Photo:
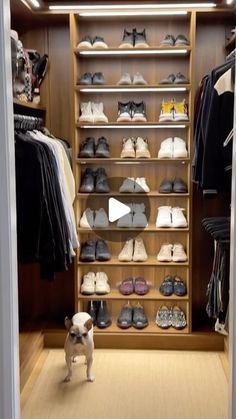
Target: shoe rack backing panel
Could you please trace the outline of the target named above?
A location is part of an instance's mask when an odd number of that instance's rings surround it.
[[[191,47],[194,48],[194,12],[181,19],[177,18],[165,19],[154,18],[145,20],[135,19],[119,19],[104,22],[98,19],[82,20],[71,14],[71,50],[74,73],[73,77],[75,134],[74,135],[74,163],[77,192],[81,182],[81,173],[88,167],[92,168],[105,167],[108,176],[146,177],[148,185],[152,192],[156,191],[164,178],[182,177],[188,185],[190,196],[150,196],[151,207],[149,227],[137,234],[142,237],[149,257],[146,262],[119,262],[118,255],[132,232],[127,229],[120,230],[110,224],[106,236],[112,240],[116,235],[116,241],[107,241],[113,257],[107,262],[81,263],[78,256],[78,269],[75,277],[76,285],[76,305],[78,309],[86,309],[87,297],[81,296],[80,291],[81,282],[84,274],[90,271],[105,271],[110,279],[111,293],[107,297],[108,309],[114,321],[111,327],[101,330],[95,329],[95,333],[104,333],[109,335],[120,333],[156,334],[187,333],[191,332],[191,260],[190,237],[191,233],[190,229],[167,229],[157,230],[155,226],[158,206],[165,205],[186,207],[186,215],[191,227],[190,202],[191,198],[190,177],[190,160],[162,160],[138,162],[138,159],[127,159],[129,164],[116,164],[127,162],[120,158],[123,138],[136,137],[140,136],[148,139],[149,150],[152,158],[156,158],[162,141],[169,137],[179,137],[185,140],[189,154],[191,156],[191,124],[183,123],[187,128],[148,128],[148,124],[142,128],[131,128],[127,127],[107,129],[101,128],[86,128],[86,124],[76,125],[79,114],[79,103],[83,101],[104,102],[104,111],[110,122],[116,124],[118,101],[146,101],[147,121],[158,123],[162,99],[170,100],[174,97],[178,101],[184,99],[190,104],[189,113],[190,123],[192,113],[191,91],[181,92],[141,92],[83,93],[74,87],[83,73],[102,71],[106,80],[106,85],[115,85],[125,71],[133,75],[139,71],[149,84],[157,84],[171,73],[181,72],[192,81],[193,52],[183,56],[165,55],[134,57],[122,55],[115,57],[82,56],[75,53],[74,49],[84,35],[103,36],[109,47],[117,48],[121,42],[124,28],[142,30],[145,26],[149,47],[157,47],[168,32],[175,36],[181,33],[189,39]],[[114,324],[127,297],[117,295],[117,282],[131,275],[139,275],[149,280],[152,286],[149,298],[132,296],[132,302],[140,301],[150,321],[148,328],[139,331],[135,329],[126,331],[120,329]],[[176,304],[186,312],[187,327],[182,331],[160,329],[154,323],[157,309],[164,301],[157,289],[167,274],[178,275],[186,281],[188,290],[184,300],[169,297],[165,302],[170,305]],[[111,157],[120,160],[116,162],[109,160],[93,161],[78,158],[80,145],[87,136],[93,136],[96,140],[103,135],[109,140]],[[189,260],[184,263],[159,263],[156,258],[162,243],[183,243]],[[79,228],[79,220],[86,206],[86,195],[78,193],[75,206],[79,235],[81,243],[90,238],[96,239],[95,232]],[[95,195],[93,209],[103,207],[107,197]],[[131,202],[138,198],[131,195],[122,197],[122,202]],[[114,182],[113,188],[118,192],[118,183]]]

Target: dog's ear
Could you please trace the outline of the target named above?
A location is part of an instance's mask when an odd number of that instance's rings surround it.
[[[66,329],[69,330],[73,324],[71,319],[69,317],[65,317],[64,322]]]
[[[84,325],[87,329],[88,330],[90,330],[92,328],[93,324],[92,318],[91,318],[87,320]]]

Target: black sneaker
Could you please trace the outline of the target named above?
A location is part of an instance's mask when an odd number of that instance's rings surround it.
[[[184,35],[180,34],[176,37],[175,42],[175,46],[180,46],[185,45],[183,46],[189,45],[189,41],[188,40]]]
[[[165,78],[160,81],[160,84],[171,84],[175,83],[175,79],[176,79],[175,75],[172,73],[173,74],[169,74],[168,77]]]
[[[87,240],[82,244],[81,249],[80,256],[79,258],[81,262],[93,262],[95,261],[95,257],[96,241],[94,240]]]
[[[161,42],[160,46],[167,47],[173,47],[175,44],[175,39],[173,35],[169,34],[167,34],[163,40]]]
[[[159,193],[164,193],[169,194],[173,192],[173,182],[171,180],[165,179],[161,182],[159,189]]]
[[[80,78],[78,84],[83,85],[88,85],[92,84],[92,75],[89,71],[88,73],[84,73]]]
[[[97,317],[96,324],[97,322],[97,327],[102,329],[110,326],[112,322],[108,311],[106,302],[105,301],[101,301],[97,303],[99,304],[98,305]]]
[[[108,158],[110,157],[110,154],[109,145],[106,138],[104,137],[100,137],[98,140],[98,141],[96,146],[95,157]]]
[[[82,177],[80,189],[81,194],[82,193],[90,193],[94,192],[94,184],[95,174],[92,169],[88,168],[87,167]]]
[[[133,309],[129,304],[125,304],[122,308],[117,320],[117,326],[123,329],[126,329],[132,326],[133,313]]]
[[[109,186],[106,172],[104,168],[98,168],[96,172],[95,187],[95,192],[98,193],[108,193],[110,190]]]
[[[176,193],[187,193],[187,184],[183,181],[184,180],[180,178],[176,178],[174,181],[173,186],[173,192]]]
[[[87,137],[82,143],[80,147],[79,157],[84,157],[89,158],[94,157],[95,145],[95,139],[92,137]]]
[[[108,48],[108,46],[104,40],[104,38],[100,36],[95,36],[93,40],[93,44],[92,47],[95,48],[101,49],[106,48]]]
[[[189,82],[189,81],[184,75],[179,72],[178,74],[177,72],[174,82],[176,84],[188,84]]]
[[[97,309],[98,311],[97,303],[99,302],[95,301],[92,301],[92,300],[88,302],[87,313],[91,316],[93,323],[94,327],[96,325]]]
[[[132,119],[132,101],[131,103],[130,101],[126,103],[118,102],[118,113],[117,122],[130,122]]]
[[[107,261],[111,259],[111,254],[109,250],[108,246],[104,240],[98,239],[96,243],[96,254],[95,256],[97,261]]]
[[[133,320],[132,325],[137,329],[142,329],[148,326],[148,319],[144,311],[144,309],[139,303],[133,310]]]
[[[104,76],[102,72],[98,72],[94,73],[94,74],[92,78],[92,83],[95,85],[103,85],[105,84],[105,80]]]
[[[132,121],[135,122],[147,122],[146,113],[146,107],[144,102],[143,101],[139,103],[132,102]]]
[[[130,32],[125,29],[124,28],[124,32],[122,41],[120,45],[119,44],[119,48],[133,48],[134,44],[134,35],[133,31],[131,32]]]
[[[146,33],[145,29],[141,32],[137,32],[135,28],[133,31],[134,35],[134,47],[137,48],[148,48],[149,46],[146,39]]]

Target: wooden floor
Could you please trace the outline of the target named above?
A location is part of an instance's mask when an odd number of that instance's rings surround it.
[[[73,366],[73,374],[72,381],[66,384],[62,382],[66,374],[63,349],[43,351],[30,378],[24,388],[22,394],[22,419],[165,419],[227,419],[227,379],[218,353],[210,352],[129,350],[109,350],[99,349],[95,351],[93,372],[96,378],[94,383],[85,382],[85,371],[84,358],[80,358]]]

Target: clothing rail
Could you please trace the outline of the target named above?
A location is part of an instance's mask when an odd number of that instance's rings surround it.
[[[41,118],[30,116],[22,115],[18,114],[14,114],[14,125],[15,129],[26,130],[31,130],[38,129],[42,126],[43,122],[43,119]]]

